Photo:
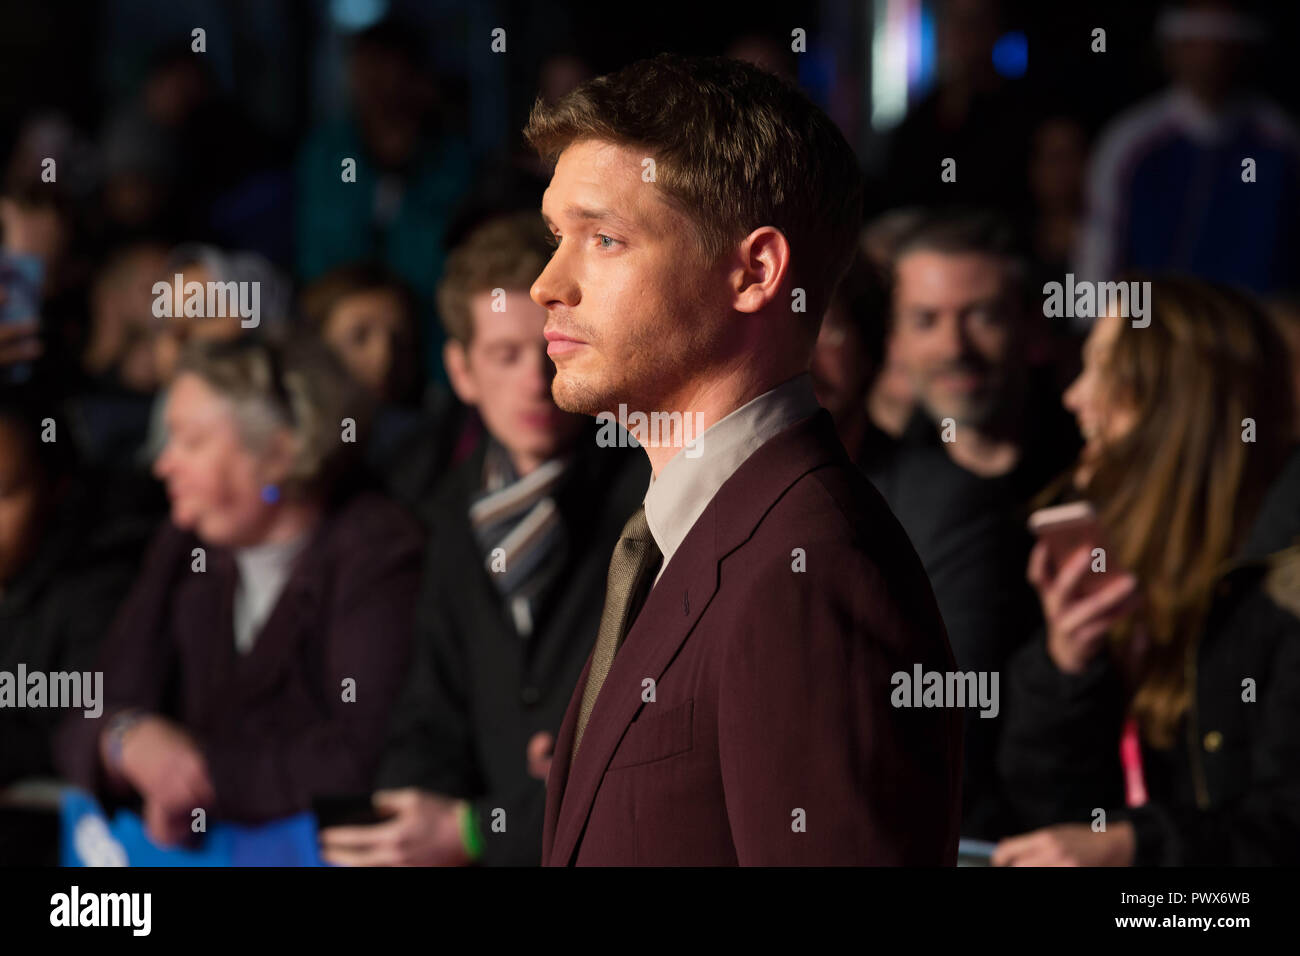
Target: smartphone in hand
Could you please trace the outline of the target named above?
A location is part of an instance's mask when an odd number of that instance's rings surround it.
[[[1030,516],[1028,525],[1031,532],[1046,545],[1053,575],[1081,547],[1091,552],[1095,549],[1105,547],[1101,526],[1094,507],[1086,500],[1040,509]],[[1080,582],[1077,593],[1084,596],[1094,593],[1111,580],[1108,555],[1107,572],[1087,571]]]

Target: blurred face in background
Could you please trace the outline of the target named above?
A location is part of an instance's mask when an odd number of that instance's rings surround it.
[[[154,473],[165,483],[171,506],[171,519],[177,527],[194,532],[207,544],[225,547],[242,547],[260,543],[270,525],[277,506],[264,502],[262,495],[265,486],[282,482],[293,442],[287,428],[276,431],[263,454],[255,454],[246,444],[231,403],[195,374],[181,373],[169,392],[165,416],[169,440],[154,465]]]
[[[180,126],[209,98],[211,90],[206,74],[197,62],[189,57],[176,57],[156,68],[146,79],[142,93],[143,106],[151,119],[163,126],[173,128]]]
[[[1084,343],[1081,373],[1063,394],[1063,403],[1075,416],[1085,444],[1081,458],[1085,463],[1094,462],[1101,450],[1128,434],[1136,424],[1136,414],[1119,390],[1111,384],[1108,370],[1111,353],[1122,329],[1123,319],[1113,315],[1098,318]]]
[[[354,50],[349,60],[349,76],[354,113],[371,156],[383,168],[399,168],[409,161],[417,148],[422,127],[434,104],[435,89],[430,77],[401,51],[377,45],[365,45]]]
[[[42,261],[44,270],[43,285],[44,294],[48,295],[56,288],[61,268],[72,234],[71,228],[65,217],[52,205],[33,204],[0,197],[0,233],[3,237],[3,250],[10,253],[34,256]]]
[[[992,255],[918,250],[901,255],[895,270],[893,351],[909,375],[914,393],[933,419],[951,418],[959,425],[981,426],[989,424],[1002,409],[1010,388],[1017,380],[1022,360],[1018,339],[1020,318],[1003,262]]]
[[[946,0],[938,10],[937,23],[937,42],[940,77],[944,80],[967,81],[992,73],[992,51],[998,35],[998,3],[994,0]]]
[[[1167,42],[1164,51],[1166,67],[1176,84],[1192,93],[1208,106],[1217,106],[1237,88],[1246,46],[1235,40],[1223,37],[1204,36],[1183,38]],[[1207,12],[1226,13],[1232,9],[1227,5],[1210,3],[1205,5]]]
[[[1055,118],[1044,121],[1034,132],[1029,174],[1031,190],[1038,207],[1046,210],[1075,209],[1082,201],[1087,155],[1087,140],[1085,132],[1079,122],[1066,118]]]
[[[12,580],[34,553],[39,541],[45,515],[45,484],[41,479],[39,466],[32,459],[28,444],[13,424],[0,418],[0,585]]]
[[[879,428],[896,437],[902,433],[914,410],[915,398],[909,371],[899,358],[896,337],[891,332],[886,338],[885,361],[872,386],[869,400],[872,420]]]
[[[347,295],[331,310],[322,330],[325,341],[339,357],[354,379],[381,400],[396,401],[409,393],[416,372],[412,321],[400,296],[388,290],[378,289]]]
[[[152,325],[153,284],[162,276],[166,262],[166,251],[160,246],[142,244],[125,253],[97,278],[91,294],[91,331],[83,361],[86,370],[94,374],[114,374],[119,382],[134,391],[149,392],[157,386]]]
[[[505,311],[492,311],[492,292],[479,292],[470,298],[473,335],[467,346],[453,340],[445,346],[444,357],[451,382],[462,402],[476,407],[488,431],[507,449],[521,473],[569,450],[584,424],[583,417],[562,411],[552,398],[551,390],[554,368],[547,356],[547,340],[542,336],[548,313],[529,299],[528,289],[505,289]]]
[[[864,407],[868,384],[874,371],[871,367],[862,338],[842,302],[835,299],[825,314],[812,355],[811,372],[818,402],[838,421],[853,411]]]
[[[175,372],[176,364],[186,343],[192,340],[227,341],[239,338],[243,331],[240,315],[186,317],[184,287],[191,282],[203,284],[205,304],[207,283],[214,280],[212,273],[201,264],[196,263],[183,266],[179,271],[182,277],[178,287],[174,275],[163,277],[173,288],[172,318],[154,319],[159,325],[154,341],[154,361],[159,383],[164,384],[170,381]]]

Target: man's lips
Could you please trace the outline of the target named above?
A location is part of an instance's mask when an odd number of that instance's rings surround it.
[[[588,343],[582,341],[554,330],[544,330],[544,336],[548,342],[547,355],[554,356],[574,351]]]

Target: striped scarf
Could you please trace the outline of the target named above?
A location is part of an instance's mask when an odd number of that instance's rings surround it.
[[[520,479],[506,450],[497,441],[489,438],[484,460],[484,489],[473,501],[469,510],[469,519],[491,580],[505,601],[519,637],[528,637],[532,633],[537,602],[559,571],[558,562],[552,560],[564,543],[564,526],[553,495],[571,462],[571,457],[551,459]]]

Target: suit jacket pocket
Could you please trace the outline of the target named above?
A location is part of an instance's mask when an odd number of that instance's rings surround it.
[[[656,711],[657,704],[646,704],[639,718],[629,725],[608,767],[611,770],[641,765],[665,759],[690,750],[692,746],[693,698],[662,711]]]

